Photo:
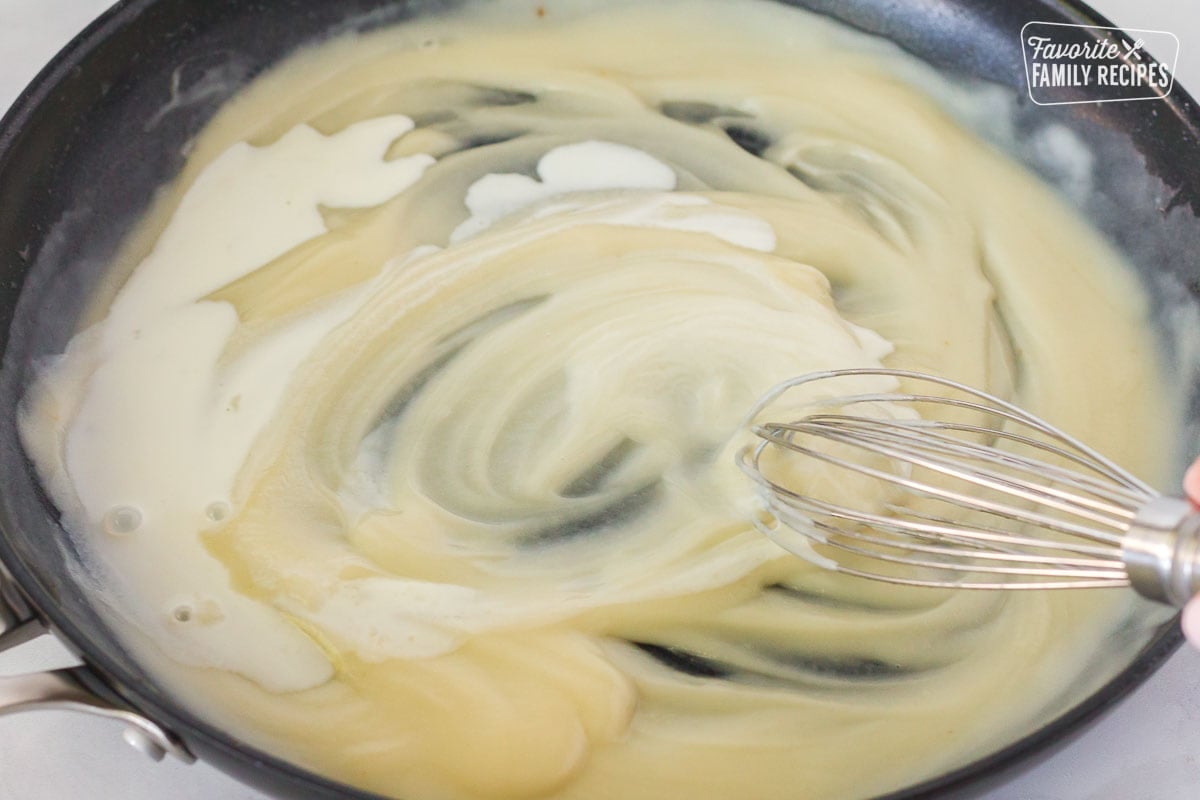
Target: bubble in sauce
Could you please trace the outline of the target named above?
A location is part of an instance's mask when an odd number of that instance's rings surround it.
[[[168,604],[166,614],[171,622],[181,624],[193,624],[205,626],[221,622],[226,617],[220,604],[211,598],[193,596],[177,597]]]
[[[219,523],[225,521],[232,513],[232,508],[229,503],[222,501],[216,501],[208,505],[205,511],[206,516],[212,523]]]
[[[143,513],[137,507],[121,505],[111,508],[105,515],[102,523],[105,532],[112,536],[126,536],[135,532],[141,527],[143,520]]]

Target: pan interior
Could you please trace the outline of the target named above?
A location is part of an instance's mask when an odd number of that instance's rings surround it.
[[[71,239],[72,232],[99,226],[103,223],[82,212],[76,217],[64,216],[59,224],[62,234],[60,240],[51,240],[36,252],[37,265],[26,282],[22,305],[17,314],[24,312],[23,324],[14,329],[22,331],[22,338],[11,338],[4,378],[11,382],[17,374],[17,382],[7,385],[12,392],[25,396],[24,389],[30,378],[30,367],[38,357],[61,350],[66,339],[75,328],[78,318],[89,319],[83,311],[47,318],[37,310],[52,299],[62,298],[62,309],[82,308],[83,299],[105,290],[96,288],[95,282],[100,274],[113,275],[105,267],[111,260],[111,250],[117,237],[126,232],[127,228],[111,231],[107,240],[102,236]],[[531,102],[510,84],[488,85],[482,81],[473,80],[432,90],[431,99],[426,99],[427,106],[422,107],[420,98],[397,100],[397,109],[414,121],[418,129],[446,133],[448,129],[462,147],[461,152],[464,160],[470,157],[470,152],[503,148],[508,141],[504,137],[511,132],[495,130],[493,125],[484,130],[468,125],[457,129],[444,121],[438,121],[432,111],[433,107],[461,103],[482,115],[490,115],[490,120],[504,120],[512,118],[525,122],[521,115],[521,107]],[[607,655],[613,659],[639,659],[649,669],[664,669],[672,680],[699,681],[719,681],[730,676],[722,673],[753,673],[761,676],[764,669],[748,669],[745,663],[730,663],[730,657],[715,657],[719,647],[712,644],[693,645],[689,636],[698,635],[693,631],[677,631],[674,635],[666,637],[628,634],[607,637],[618,642]],[[727,140],[722,143],[748,158],[761,159],[775,143],[771,131],[762,118],[738,108],[725,108],[710,96],[681,94],[658,102],[658,110],[663,118],[678,127],[671,129],[680,132],[697,129],[707,135],[719,132]],[[12,534],[6,547],[17,549],[14,560],[18,565],[17,569],[28,577],[31,572],[37,572],[43,590],[59,595],[64,608],[78,607],[84,613],[93,614],[93,601],[97,596],[87,578],[81,575],[78,564],[87,562],[86,547],[80,548],[77,540],[60,536],[43,538],[35,548],[36,539],[25,540]],[[786,669],[790,676],[801,675],[807,681],[848,681],[859,691],[864,682],[873,686],[883,682],[911,677],[894,663],[897,659],[876,659],[861,657],[822,660],[807,653],[807,660],[792,653],[787,655],[775,654],[766,656],[770,670]],[[1014,739],[1042,720],[1053,716],[1088,694],[1110,675],[1115,674],[1129,654],[1140,648],[1152,629],[1154,620],[1141,619],[1137,624],[1113,623],[1096,635],[1112,635],[1121,646],[1114,649],[1114,654],[1124,658],[1113,658],[1109,670],[1097,670],[1091,683],[1077,685],[1072,692],[1045,698],[1045,710],[1036,723],[1013,723],[1007,738]],[[1137,199],[1144,193],[1145,214],[1158,213],[1152,204],[1173,190],[1141,171],[1133,170],[1139,166],[1137,155],[1124,137],[1100,125],[1090,126],[1086,123],[1079,123],[1071,128],[1092,153],[1109,154],[1110,150],[1124,154],[1125,158],[1114,160],[1114,172],[1120,173],[1121,164],[1129,164],[1135,175],[1122,197],[1128,197],[1130,190]],[[1070,189],[1071,170],[1061,170],[1062,164],[1054,161],[1063,154],[1055,153],[1046,143],[1050,126],[1023,116],[1022,109],[1012,107],[1011,101],[998,94],[1000,106],[1012,111],[1004,131],[989,130],[990,136],[1029,161],[1044,161],[1057,164],[1063,177],[1063,188]],[[1148,303],[1156,310],[1155,319],[1159,321],[1186,318],[1190,301],[1172,269],[1183,270],[1168,258],[1165,266],[1156,266],[1148,279]],[[41,495],[31,480],[30,485],[13,493],[6,501],[10,517],[19,518],[21,524],[13,529],[22,531],[47,530],[47,510],[52,508],[55,516],[62,512],[67,512],[68,529],[72,527],[72,508],[52,491],[57,502],[51,503],[45,495]],[[574,481],[564,483],[561,494],[568,498],[597,495],[596,487],[603,484],[605,478],[619,472],[620,465],[628,455],[622,453],[623,443],[617,442],[612,448],[608,448],[595,459],[596,471],[577,475]],[[541,308],[543,293],[515,296],[513,301],[468,320],[462,329],[477,332],[490,326],[503,326]],[[422,376],[426,374],[433,375],[440,366],[436,357],[407,380],[386,404],[377,404],[381,413],[374,420],[376,430],[393,418],[401,418],[406,403],[420,394],[415,390],[422,388]],[[579,518],[556,518],[535,532],[542,543],[569,539],[580,531],[588,532],[603,528],[613,518],[592,514]],[[1125,256],[1135,263],[1149,263],[1148,254],[1138,249],[1150,245],[1148,238],[1135,235],[1130,229],[1127,212],[1107,226],[1125,249]],[[1107,173],[1095,175],[1096,185],[1067,198],[1072,202],[1087,209],[1104,208],[1107,203],[1115,209],[1116,203],[1107,192],[1104,182],[1109,179]],[[814,590],[812,586],[799,585],[788,577],[771,585],[780,587],[780,594],[789,598],[799,598],[798,602],[810,604],[822,597],[836,596],[838,592],[823,585]],[[1167,217],[1164,227],[1168,230],[1168,237],[1184,241],[1194,234],[1190,210],[1185,203],[1177,203]],[[522,152],[517,144],[512,148],[517,153],[503,171],[512,175],[524,175],[531,180],[538,178],[545,181],[532,154],[538,152],[536,147]],[[696,190],[713,188],[730,192],[730,187],[721,185],[719,180],[702,174],[705,163],[685,163]],[[623,495],[625,510],[638,507],[640,495],[647,505],[653,505],[654,489],[648,483],[643,486],[631,484]],[[854,304],[853,281],[847,281],[847,286],[834,286],[833,299],[841,304],[843,311]],[[255,131],[260,137],[258,144],[264,148],[281,137],[287,126],[283,125],[275,132],[264,130],[270,126],[264,123],[264,127]],[[11,452],[8,457],[14,465],[18,464],[26,478],[31,478],[23,450],[16,448],[14,439],[10,444]],[[1028,385],[1015,370],[1006,380],[1011,384],[1008,388],[1013,392],[1030,391]],[[650,153],[662,163],[670,161],[672,167],[679,167],[673,160],[684,161],[675,151],[660,150]],[[1169,346],[1176,340],[1165,325],[1161,336],[1167,360],[1179,354]],[[243,81],[256,71],[248,65],[244,70],[236,70],[227,76],[228,84],[234,84]],[[329,128],[323,135],[332,136],[332,131],[340,126],[334,113],[325,120],[313,120],[315,128],[319,130],[323,121]],[[334,208],[325,218],[325,224],[351,224],[351,215],[345,214],[339,219]],[[168,191],[166,198],[159,201],[159,208],[169,207],[178,201],[178,192]],[[939,766],[943,768],[960,763],[964,758],[982,754],[985,748],[970,751],[969,756],[959,756]],[[968,118],[967,123],[990,117],[977,114],[973,118],[971,109],[959,107],[957,113]],[[870,319],[870,312],[861,312],[856,322],[881,327],[880,321]],[[1003,373],[1003,365],[993,360],[987,362],[991,378]],[[445,95],[436,92],[465,92],[475,92],[466,101],[459,95],[448,101]],[[275,750],[279,743],[268,738],[258,740],[259,744]],[[61,542],[61,551],[49,552],[45,541]],[[438,243],[445,244],[451,240],[453,231],[447,227]],[[197,142],[201,152],[211,140],[206,133]],[[239,510],[236,498],[229,498],[231,511]],[[142,119],[143,127],[154,122],[154,114]],[[448,331],[444,339],[453,343],[455,331]],[[910,77],[921,81],[920,70],[914,69]],[[909,780],[926,776],[926,770],[910,776]],[[61,571],[62,562],[70,568],[66,578]],[[635,644],[635,650],[628,650],[620,641]],[[464,512],[464,516],[479,515],[478,509]],[[171,119],[172,114],[162,115],[159,124]],[[455,355],[453,347],[447,345],[448,358]],[[153,661],[153,654],[142,653],[147,662]],[[43,569],[47,563],[56,565],[53,571]],[[528,131],[520,131],[512,141],[516,141]],[[814,180],[811,168],[807,174],[810,184]],[[824,186],[814,190],[830,192],[830,187]],[[94,565],[83,571],[94,575]],[[535,95],[534,106],[540,104],[542,99]],[[773,228],[778,236],[781,225],[775,224]],[[607,139],[620,138],[615,131]],[[224,151],[214,146],[210,147],[211,152]],[[194,143],[190,151],[193,155],[197,152]],[[163,172],[168,175],[173,171],[168,167]],[[1053,125],[1061,125],[1061,120],[1055,119]],[[336,774],[336,767],[325,767]],[[954,93],[948,90],[943,100]],[[121,188],[121,182],[113,182],[114,186]],[[133,206],[137,200],[125,200]],[[420,111],[429,112],[423,119]],[[62,267],[69,261],[71,269]],[[1163,476],[1171,471],[1163,468]],[[79,528],[85,524],[75,520]],[[539,153],[544,156],[550,147]],[[898,357],[904,357],[902,347]],[[644,143],[639,150],[646,152]],[[1159,239],[1156,249],[1163,245]],[[681,171],[677,168],[677,182]],[[842,603],[845,598],[838,598],[837,602]],[[1169,416],[1169,410],[1160,416]],[[755,658],[765,657],[761,652]],[[891,784],[883,783],[879,789]],[[172,606],[173,613],[179,606]],[[89,246],[95,249],[88,253]],[[422,37],[418,45],[426,40]],[[1101,220],[1105,217],[1092,217]]]

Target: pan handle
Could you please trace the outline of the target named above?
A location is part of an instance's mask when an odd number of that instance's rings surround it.
[[[18,593],[2,565],[0,565],[0,641],[4,641],[10,631],[16,628],[33,616],[28,607]],[[0,651],[6,648],[0,645]]]
[[[0,676],[0,717],[24,711],[53,709],[78,711],[122,722],[126,726],[122,737],[129,744],[158,762],[169,754],[185,763],[194,763],[195,757],[178,738],[148,718],[106,700],[86,687],[91,673],[85,666],[12,676]],[[0,653],[51,633],[49,629],[34,616],[0,566]]]
[[[180,741],[154,722],[134,712],[120,708],[100,698],[87,689],[81,679],[88,673],[85,667],[78,667],[10,677],[0,677],[0,716],[31,710],[73,710],[120,721],[126,725],[123,737],[128,744],[159,762],[167,753],[186,763],[193,763],[196,759]]]

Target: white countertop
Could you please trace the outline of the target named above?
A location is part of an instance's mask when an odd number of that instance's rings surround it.
[[[983,800],[1183,800],[1200,797],[1200,653],[1181,651],[1119,708],[1051,759],[985,796]],[[0,800],[61,800],[66,797],[99,800],[259,800],[263,797],[204,765],[185,766],[168,760],[156,765],[121,742],[119,724],[63,712],[41,712],[0,718]],[[111,3],[107,0],[0,0],[0,113],[6,110],[26,83],[77,32]],[[1171,31],[1179,37],[1181,48],[1176,74],[1181,83],[1200,92],[1200,6],[1181,0],[1093,0],[1093,5],[1120,26]],[[45,640],[0,656],[0,674],[7,675],[70,664],[72,660],[56,642]]]

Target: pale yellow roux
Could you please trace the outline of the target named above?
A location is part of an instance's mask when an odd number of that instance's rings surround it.
[[[944,594],[864,584],[829,574],[782,552],[747,525],[754,490],[732,464],[743,414],[776,381],[814,369],[884,364],[938,372],[1016,398],[1146,476],[1161,474],[1170,416],[1139,290],[1109,250],[1043,186],[977,140],[897,74],[937,84],[915,64],[791,10],[755,3],[598,4],[591,14],[551,2],[544,20],[516,2],[457,18],[330,44],[274,70],[228,106],[197,142],[185,173],[129,242],[91,324],[45,370],[22,410],[24,438],[123,629],[180,693],[257,744],[343,781],[394,796],[418,798],[862,798],[956,765],[1011,738],[1104,676],[1077,677],[1131,607],[1125,595]],[[725,107],[722,119],[760,128],[773,141],[761,160],[743,152],[715,127],[672,121],[655,110],[666,101]],[[643,509],[588,534],[533,546],[528,538],[598,512],[648,485],[657,487]],[[629,641],[699,653],[734,673],[729,680],[684,676],[657,663]],[[635,442],[598,490],[569,489],[624,442]],[[904,674],[852,680],[829,670],[839,659]],[[522,134],[505,143],[456,153],[459,140]],[[479,86],[539,96],[488,101]],[[111,524],[122,509],[137,509],[135,530]]]

